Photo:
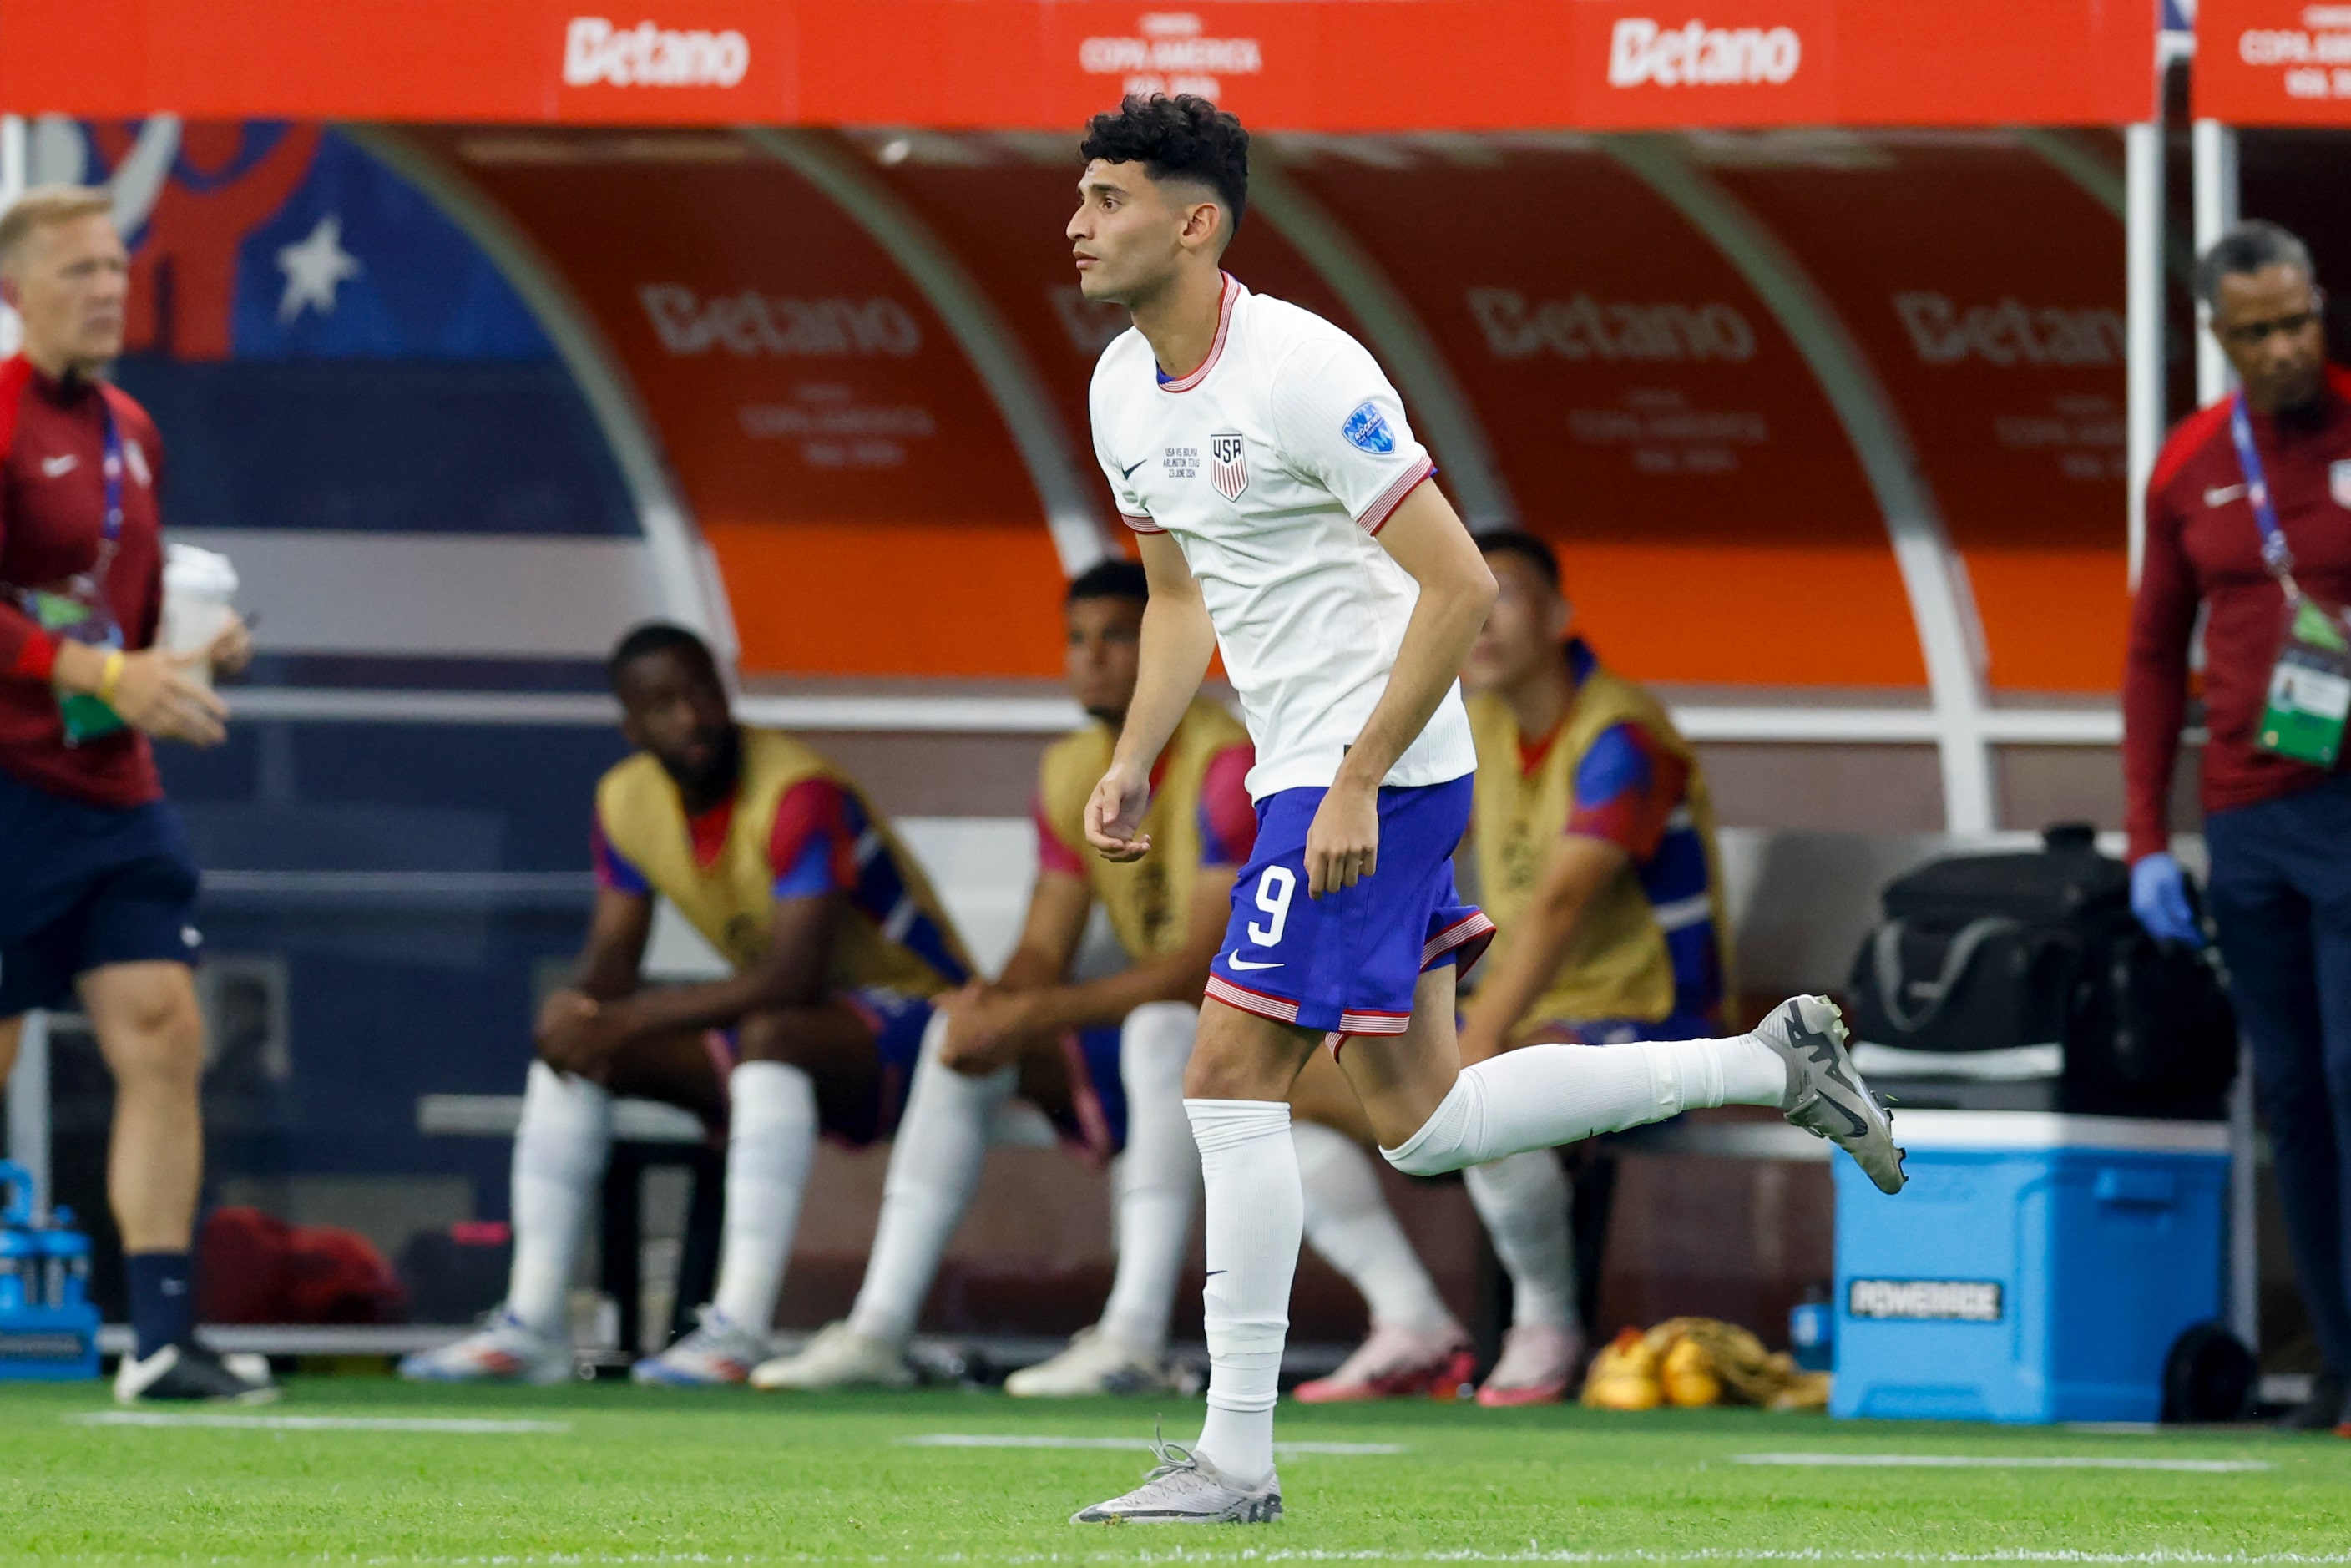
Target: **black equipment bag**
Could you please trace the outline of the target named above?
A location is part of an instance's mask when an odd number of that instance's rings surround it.
[[[2234,1017],[2214,963],[2204,954],[2151,939],[2130,911],[2128,869],[2097,852],[2088,825],[2063,824],[2047,830],[2042,852],[1952,856],[1921,866],[1891,883],[1883,894],[1885,918],[1857,953],[1849,985],[1856,1039],[1911,1050],[1956,1053],[2053,1043],[2064,1048],[2064,1109],[2088,1113],[2216,1116],[2237,1064]]]

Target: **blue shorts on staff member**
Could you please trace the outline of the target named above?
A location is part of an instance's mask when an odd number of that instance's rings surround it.
[[[1403,1034],[1409,1024],[1419,975],[1443,962],[1468,970],[1489,945],[1496,926],[1479,909],[1460,902],[1451,858],[1468,824],[1472,782],[1468,776],[1443,784],[1378,790],[1379,836],[1376,871],[1350,888],[1311,898],[1304,859],[1307,835],[1326,790],[1305,787],[1277,792],[1257,802],[1259,828],[1252,858],[1235,881],[1232,918],[1206,986],[1207,998],[1274,1020],[1344,1036]]]
[[[120,809],[68,800],[0,772],[0,868],[5,868],[5,893],[0,895],[0,1020],[33,1010],[72,1007],[78,977],[101,967],[158,960],[194,965],[201,949],[193,915],[200,880],[176,810],[164,800]]]

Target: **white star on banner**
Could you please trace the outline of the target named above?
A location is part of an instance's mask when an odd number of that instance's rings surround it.
[[[331,214],[323,215],[307,238],[298,244],[283,246],[277,251],[277,263],[287,278],[277,316],[281,325],[292,323],[305,309],[315,306],[322,315],[331,315],[336,308],[338,286],[364,271],[361,263],[340,246],[340,216]]]

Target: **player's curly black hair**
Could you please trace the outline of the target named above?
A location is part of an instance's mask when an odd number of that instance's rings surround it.
[[[689,629],[670,622],[646,622],[632,628],[615,644],[605,664],[609,682],[617,691],[623,670],[643,657],[663,653],[677,653],[697,665],[714,681],[719,681],[718,665],[714,652],[703,638]]]
[[[1556,552],[1549,542],[1531,533],[1518,529],[1495,529],[1476,534],[1474,539],[1482,553],[1513,555],[1530,564],[1555,591],[1562,589],[1562,573]]]
[[[1097,563],[1069,582],[1064,604],[1073,604],[1082,600],[1097,598],[1121,598],[1144,601],[1149,598],[1148,580],[1141,563],[1120,558],[1108,558]]]
[[[1199,96],[1127,95],[1118,110],[1093,116],[1080,151],[1087,162],[1142,162],[1152,179],[1187,178],[1207,184],[1228,210],[1228,234],[1238,231],[1247,203],[1249,134],[1236,117]]]

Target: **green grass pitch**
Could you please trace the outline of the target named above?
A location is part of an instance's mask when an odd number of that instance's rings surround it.
[[[880,1563],[1567,1562],[2197,1563],[2209,1561],[2351,1563],[2351,1441],[2235,1431],[2145,1434],[1851,1423],[1734,1410],[1613,1416],[1566,1408],[1496,1412],[1423,1402],[1282,1410],[1282,1440],[1395,1447],[1401,1452],[1289,1455],[1280,1461],[1290,1520],[1270,1529],[1079,1528],[1062,1522],[1072,1510],[1132,1485],[1148,1462],[1141,1448],[925,1447],[908,1440],[941,1434],[1144,1439],[1159,1410],[1173,1439],[1196,1434],[1197,1404],[1181,1400],[1025,1405],[981,1392],[799,1398],[582,1385],[551,1390],[418,1388],[367,1378],[297,1380],[283,1403],[234,1417],[543,1423],[538,1430],[218,1428],[112,1425],[103,1386],[0,1385],[0,1560],[68,1563]],[[1789,1453],[1958,1458],[2000,1462],[1965,1467],[1792,1467],[1740,1463],[1740,1456]],[[2107,1461],[2114,1469],[2032,1462]]]

